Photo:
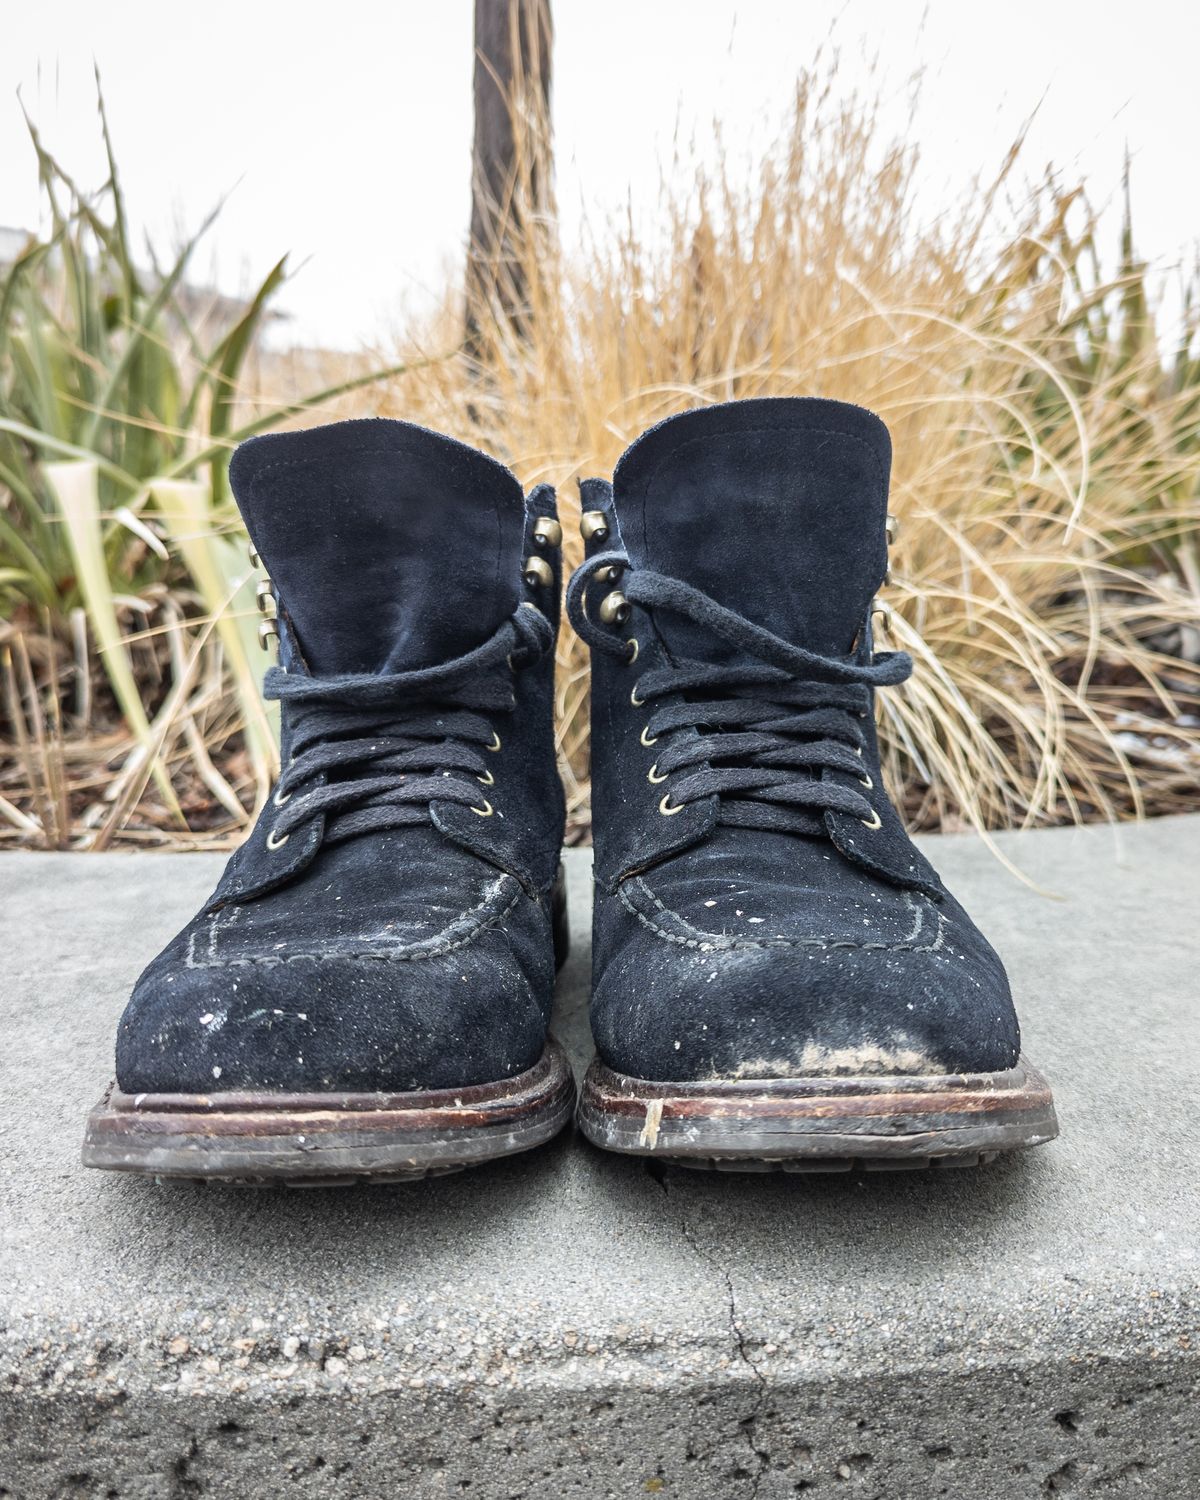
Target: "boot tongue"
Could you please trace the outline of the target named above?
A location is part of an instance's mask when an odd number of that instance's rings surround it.
[[[239,447],[230,465],[231,484],[250,535],[298,637],[307,667],[316,675],[397,672],[428,666],[461,655],[485,641],[519,605],[524,496],[516,478],[498,462],[449,438],[401,421],[369,419],[256,438]]]
[[[614,504],[623,543],[634,566],[672,575],[793,644],[821,653],[843,655],[850,649],[887,565],[885,527],[891,448],[888,430],[874,414],[853,405],[812,398],[746,400],[693,411],[669,418],[647,432],[625,452],[614,473]],[[655,621],[672,652],[710,660],[725,659],[729,648],[687,619],[664,615]]]

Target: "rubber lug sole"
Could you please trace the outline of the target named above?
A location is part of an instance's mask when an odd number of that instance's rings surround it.
[[[708,1081],[701,1083],[652,1082],[612,1071],[596,1058],[585,1077],[576,1114],[580,1130],[595,1146],[622,1153],[668,1159],[679,1165],[727,1171],[837,1172],[855,1169],[886,1170],[979,1165],[1002,1152],[1031,1147],[1053,1139],[1059,1132],[1050,1089],[1038,1071],[1022,1057],[1014,1068],[999,1072],[926,1076],[909,1075]]]
[[[85,1166],[159,1178],[283,1185],[295,1187],[407,1182],[462,1169],[532,1149],[552,1139],[570,1120],[576,1091],[563,1048],[551,1038],[537,1064],[515,1077],[465,1088],[393,1094],[317,1094],[215,1093],[206,1095],[124,1094],[114,1086],[88,1116],[82,1155]]]

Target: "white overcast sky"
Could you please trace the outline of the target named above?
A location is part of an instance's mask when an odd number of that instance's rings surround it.
[[[231,195],[198,268],[228,291],[241,291],[287,250],[300,270],[283,295],[295,341],[345,347],[386,342],[404,303],[419,308],[460,250],[468,214],[472,52],[472,0],[364,0],[167,4],[159,0],[43,0],[5,6],[0,64],[0,226],[33,228],[40,222],[36,178],[16,93],[77,181],[97,187],[105,177],[94,108],[93,59],[100,67],[132,217],[167,250],[226,192]],[[1008,0],[1004,6],[955,0],[554,0],[556,32],[554,103],[558,196],[569,230],[585,213],[593,226],[631,198],[643,215],[653,215],[659,170],[677,132],[704,140],[715,117],[735,152],[768,138],[785,109],[798,70],[831,34],[842,51],[842,79],[865,81],[864,56],[878,55],[885,73],[886,120],[900,130],[907,116],[907,79],[918,66],[926,74],[916,132],[923,154],[924,201],[932,211],[953,199],[956,185],[995,167],[1020,125],[1036,109],[1026,163],[1034,176],[1048,160],[1084,173],[1096,198],[1116,197],[1125,147],[1132,154],[1139,250],[1166,266],[1193,255],[1200,232],[1200,182],[1195,165],[1197,69],[1200,65],[1200,4],[1168,0]]]

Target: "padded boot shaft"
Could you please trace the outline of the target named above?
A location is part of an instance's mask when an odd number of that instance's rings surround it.
[[[613,489],[622,542],[634,566],[679,578],[775,634],[819,652],[848,653],[888,564],[884,529],[892,448],[885,424],[865,409],[830,401],[800,398],[751,400],[705,408],[665,420],[641,436],[621,457],[614,474]],[[689,655],[729,655],[729,647],[685,620],[664,615],[655,625],[672,648]]]
[[[1019,1053],[1019,1032],[1003,965],[910,839],[882,786],[873,712],[874,691],[900,682],[912,666],[902,654],[873,650],[869,606],[885,572],[889,440],[877,417],[831,401],[738,402],[670,419],[635,443],[617,467],[613,487],[589,481],[582,506],[605,514],[609,528],[570,584],[571,617],[592,646],[593,828],[596,856],[592,1025],[602,1060],[619,1072],[660,1080],[999,1070],[1011,1066]],[[610,602],[614,589],[626,598],[628,613]]]
[[[520,603],[525,507],[520,484],[504,466],[482,453],[422,427],[393,420],[370,419],[254,438],[235,451],[229,477],[253,544],[284,602],[304,661],[313,674],[384,672],[425,667],[460,655],[486,639]]]
[[[553,909],[564,813],[553,738],[553,679],[560,571],[557,549],[539,544],[539,523],[555,519],[554,493],[543,485],[527,499],[504,467],[448,438],[399,422],[367,421],[254,440],[236,454],[230,474],[256,549],[271,576],[278,607],[281,664],[267,673],[267,693],[281,699],[284,774],[206,906],[140,977],[118,1031],[117,1078],[125,1093],[407,1091],[491,1082],[532,1067],[545,1043],[554,980]],[[537,551],[551,567],[551,583],[526,582],[521,559]]]

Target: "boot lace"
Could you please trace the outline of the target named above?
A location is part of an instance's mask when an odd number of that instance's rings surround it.
[[[264,677],[264,696],[288,704],[292,754],[272,797],[279,814],[267,843],[277,849],[295,829],[318,815],[325,815],[324,841],[333,843],[369,832],[426,823],[431,801],[461,803],[484,817],[495,811],[481,790],[494,784],[486,754],[501,749],[501,739],[489,716],[516,709],[513,674],[540,660],[553,645],[553,627],[537,607],[523,603],[481,646],[446,663],[399,673],[312,677],[272,667]]]
[[[670,744],[661,746],[647,779],[664,785],[659,810],[668,817],[690,803],[716,795],[719,800],[718,822],[730,825],[811,834],[825,833],[824,814],[831,811],[857,816],[869,829],[880,826],[879,815],[867,794],[876,787],[864,764],[872,688],[896,685],[911,676],[912,660],[905,652],[872,652],[868,622],[849,657],[827,656],[798,647],[725,607],[701,591],[667,575],[631,567],[626,554],[614,551],[594,555],[575,572],[568,589],[567,606],[572,626],[594,649],[635,662],[639,643],[602,628],[589,617],[587,589],[601,570],[618,569],[624,598],[647,611],[662,610],[685,617],[740,652],[740,660],[726,664],[680,658],[642,672],[631,688],[632,703],[652,705],[641,739],[648,747],[671,734]],[[827,770],[853,776],[854,785],[824,777]]]

